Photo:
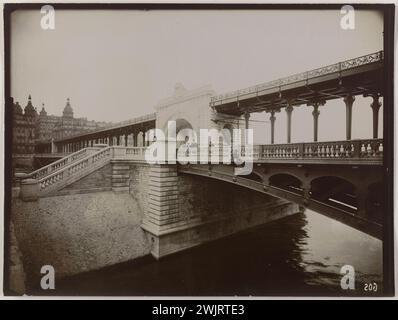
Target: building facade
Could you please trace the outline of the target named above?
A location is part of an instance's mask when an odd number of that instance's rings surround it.
[[[86,118],[75,118],[73,110],[70,103],[69,97],[64,108],[62,116],[48,115],[43,104],[40,112],[33,106],[31,96],[29,95],[27,104],[23,109],[18,102],[13,103],[13,154],[31,154],[35,153],[35,145],[47,142],[86,132],[110,125],[112,123],[91,121]]]
[[[18,102],[14,103],[13,104],[13,153],[18,154],[30,154],[34,153],[35,148],[36,134],[36,128],[38,115],[36,110],[33,106],[31,101],[31,97],[29,94],[28,102],[24,109],[20,106]]]

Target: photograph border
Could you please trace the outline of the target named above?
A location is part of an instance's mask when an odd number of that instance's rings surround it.
[[[18,9],[39,9],[44,5],[51,5],[57,10],[172,10],[298,10],[338,10],[344,5],[340,3],[330,4],[239,4],[216,3],[212,4],[186,3],[173,4],[159,3],[67,3],[5,3],[3,12],[4,24],[4,69],[5,73],[4,110],[5,120],[4,145],[4,238],[3,291],[5,295],[18,295],[9,289],[9,277],[10,239],[11,193],[12,171],[12,130],[13,116],[10,91],[10,65],[11,59],[10,55],[11,39],[11,13]],[[394,296],[395,292],[394,271],[394,188],[394,69],[394,42],[395,4],[366,4],[352,3],[354,9],[381,10],[384,15],[384,37],[383,41],[384,59],[384,70],[383,123],[384,155],[383,159],[384,177],[385,212],[383,226],[383,296]]]

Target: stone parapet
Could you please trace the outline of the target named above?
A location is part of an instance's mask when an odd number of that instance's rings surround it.
[[[21,181],[20,194],[21,199],[24,201],[37,201],[39,196],[39,185],[38,180],[34,179],[26,179]]]

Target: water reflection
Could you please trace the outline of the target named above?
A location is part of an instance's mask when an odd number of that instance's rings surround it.
[[[371,295],[376,293],[363,292],[363,284],[368,281],[377,282],[379,286],[377,293],[381,294],[382,268],[382,245],[380,241],[316,213],[309,211],[304,214],[295,215],[246,232],[198,247],[157,261],[150,257],[104,269],[79,275],[58,282],[56,294],[69,295],[157,295],[223,296],[304,295]],[[343,291],[340,287],[340,268],[347,263],[355,267],[356,274],[356,290]]]

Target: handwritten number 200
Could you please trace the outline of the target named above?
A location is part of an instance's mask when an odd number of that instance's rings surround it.
[[[368,291],[377,292],[378,287],[376,282],[372,282],[374,283],[365,283],[364,286],[364,291]]]

